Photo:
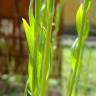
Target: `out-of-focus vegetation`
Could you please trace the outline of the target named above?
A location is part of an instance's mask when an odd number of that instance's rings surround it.
[[[78,96],[96,96],[96,87],[95,89],[96,83],[96,61],[95,63],[96,57],[96,48],[92,48],[86,47],[85,46],[82,58],[82,68],[80,74],[80,79],[78,85],[76,87],[76,94],[78,94]],[[67,90],[67,85],[70,79],[72,71],[72,69],[70,65],[70,62],[71,64],[69,57],[70,59],[70,47],[64,47],[63,49],[62,56],[63,54],[62,59],[62,80],[64,81],[63,84],[63,90],[65,90],[64,93],[65,95]]]
[[[82,64],[83,66],[81,70],[80,80],[77,86],[76,87],[77,92],[78,96],[96,96],[96,87],[95,89],[96,83],[96,48],[94,47],[89,47],[85,46],[83,55]],[[71,61],[70,63],[70,56],[71,52],[70,50],[70,46],[65,46],[65,45],[61,48],[62,52],[62,77],[61,81],[51,79],[49,83],[49,96],[51,96],[50,93],[50,92],[52,93],[53,91],[53,93],[58,91],[58,93],[62,93],[62,96],[66,96],[67,86],[68,83],[70,79],[72,71],[72,69],[70,65]],[[23,96],[24,88],[27,77],[28,76],[17,75],[13,74],[13,75],[11,74],[9,75],[4,75],[0,76],[0,96]],[[60,89],[60,82],[62,82],[62,86]],[[62,87],[62,91],[61,89]]]

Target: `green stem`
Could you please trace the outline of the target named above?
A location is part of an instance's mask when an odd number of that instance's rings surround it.
[[[71,81],[69,85],[69,90],[68,94],[69,92],[68,96],[71,96],[72,94],[73,89],[76,81],[77,81],[76,78],[78,71],[80,71],[81,67],[80,69],[81,64],[80,61],[82,58],[81,59],[82,53],[82,49],[84,44],[83,37],[83,31],[85,22],[86,12],[84,8],[83,12],[82,23],[80,33],[78,44],[77,53],[77,58],[75,66],[75,70],[73,72]]]
[[[50,48],[51,35],[52,25],[51,24],[53,23],[51,23],[53,19],[49,18],[48,21],[49,19],[48,28],[48,32],[46,34],[45,49],[44,52],[44,56],[43,69],[43,74],[42,81],[41,94],[40,96],[46,96],[46,92],[47,88],[48,79],[46,78],[47,76],[49,65],[48,57],[49,59],[48,54],[51,54],[47,52],[50,52],[48,51]]]
[[[35,96],[36,96],[37,92],[36,91],[37,85],[38,87],[37,73],[37,65],[38,67],[37,62],[37,54],[39,42],[38,44],[39,29],[40,17],[40,0],[35,0],[35,25],[34,38],[35,36],[34,41],[34,46],[33,51],[34,49],[33,54],[31,53],[33,56],[33,75],[32,73],[33,77],[33,84],[32,82],[33,86],[31,87],[33,87],[33,91],[32,95]]]

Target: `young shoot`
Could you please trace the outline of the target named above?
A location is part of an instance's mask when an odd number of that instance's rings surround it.
[[[27,96],[46,96],[48,81],[49,74],[50,70],[51,56],[51,46],[52,48],[51,41],[52,41],[51,39],[52,25],[54,13],[54,0],[47,0],[44,2],[43,2],[40,0],[34,0],[36,1],[30,0],[29,11],[29,25],[23,17],[22,21],[23,19],[23,25],[25,32],[28,45],[29,52],[29,56],[28,71],[28,80],[26,84],[25,93],[24,95]],[[33,14],[33,3],[35,3],[35,14]]]
[[[82,59],[81,61],[82,57],[82,54],[84,53],[82,53],[84,45],[85,42],[87,38],[89,33],[89,28],[90,30],[89,26],[89,22],[87,16],[88,16],[88,12],[90,8],[91,0],[84,0],[82,4],[80,6],[77,12],[76,19],[76,24],[78,37],[77,38],[72,46],[71,58],[72,70],[73,70],[72,75],[71,81],[69,82],[68,89],[68,96],[72,96],[74,93],[75,88],[76,90],[76,86],[80,76],[78,75],[80,75],[81,63]]]

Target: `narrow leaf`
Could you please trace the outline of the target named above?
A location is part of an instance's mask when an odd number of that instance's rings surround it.
[[[28,70],[29,82],[29,87],[31,92],[33,91],[33,87],[32,89],[33,83],[33,74],[32,76],[33,72],[33,67],[29,59]]]
[[[83,4],[81,4],[77,12],[76,17],[76,26],[78,34],[79,36],[80,34],[82,22],[83,10]]]
[[[33,21],[33,28],[31,30],[30,27],[24,18],[23,20],[22,18],[23,22],[23,27],[24,27],[27,40],[29,49],[29,51],[32,55],[33,51],[33,47],[34,41],[34,34],[33,36],[34,30],[34,18]]]
[[[78,38],[77,38],[72,46],[71,53],[71,62],[73,71],[74,71],[76,64],[75,66],[77,58],[77,53],[78,49],[77,51],[78,43]]]

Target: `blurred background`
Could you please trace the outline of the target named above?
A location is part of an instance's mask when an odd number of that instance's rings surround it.
[[[0,0],[0,96],[25,96],[23,95],[26,79],[27,81],[27,72],[28,52],[28,48],[25,36],[23,27],[22,26],[22,17],[28,20],[28,16],[27,14],[28,12],[29,0]],[[61,18],[60,29],[58,35],[58,46],[55,53],[53,60],[53,66],[52,71],[50,76],[49,85],[48,96],[66,96],[67,85],[70,79],[72,70],[71,68],[70,55],[71,47],[77,35],[76,31],[75,20],[76,13],[79,6],[82,1],[83,0],[65,0],[65,3]],[[96,9],[96,1],[92,0],[92,4],[89,15],[90,23],[90,32],[89,37],[85,45],[84,51],[83,53],[82,62],[83,66],[81,71],[80,80],[77,87],[77,95],[80,96],[96,96]],[[55,7],[58,3],[58,0],[54,0],[56,1]]]

